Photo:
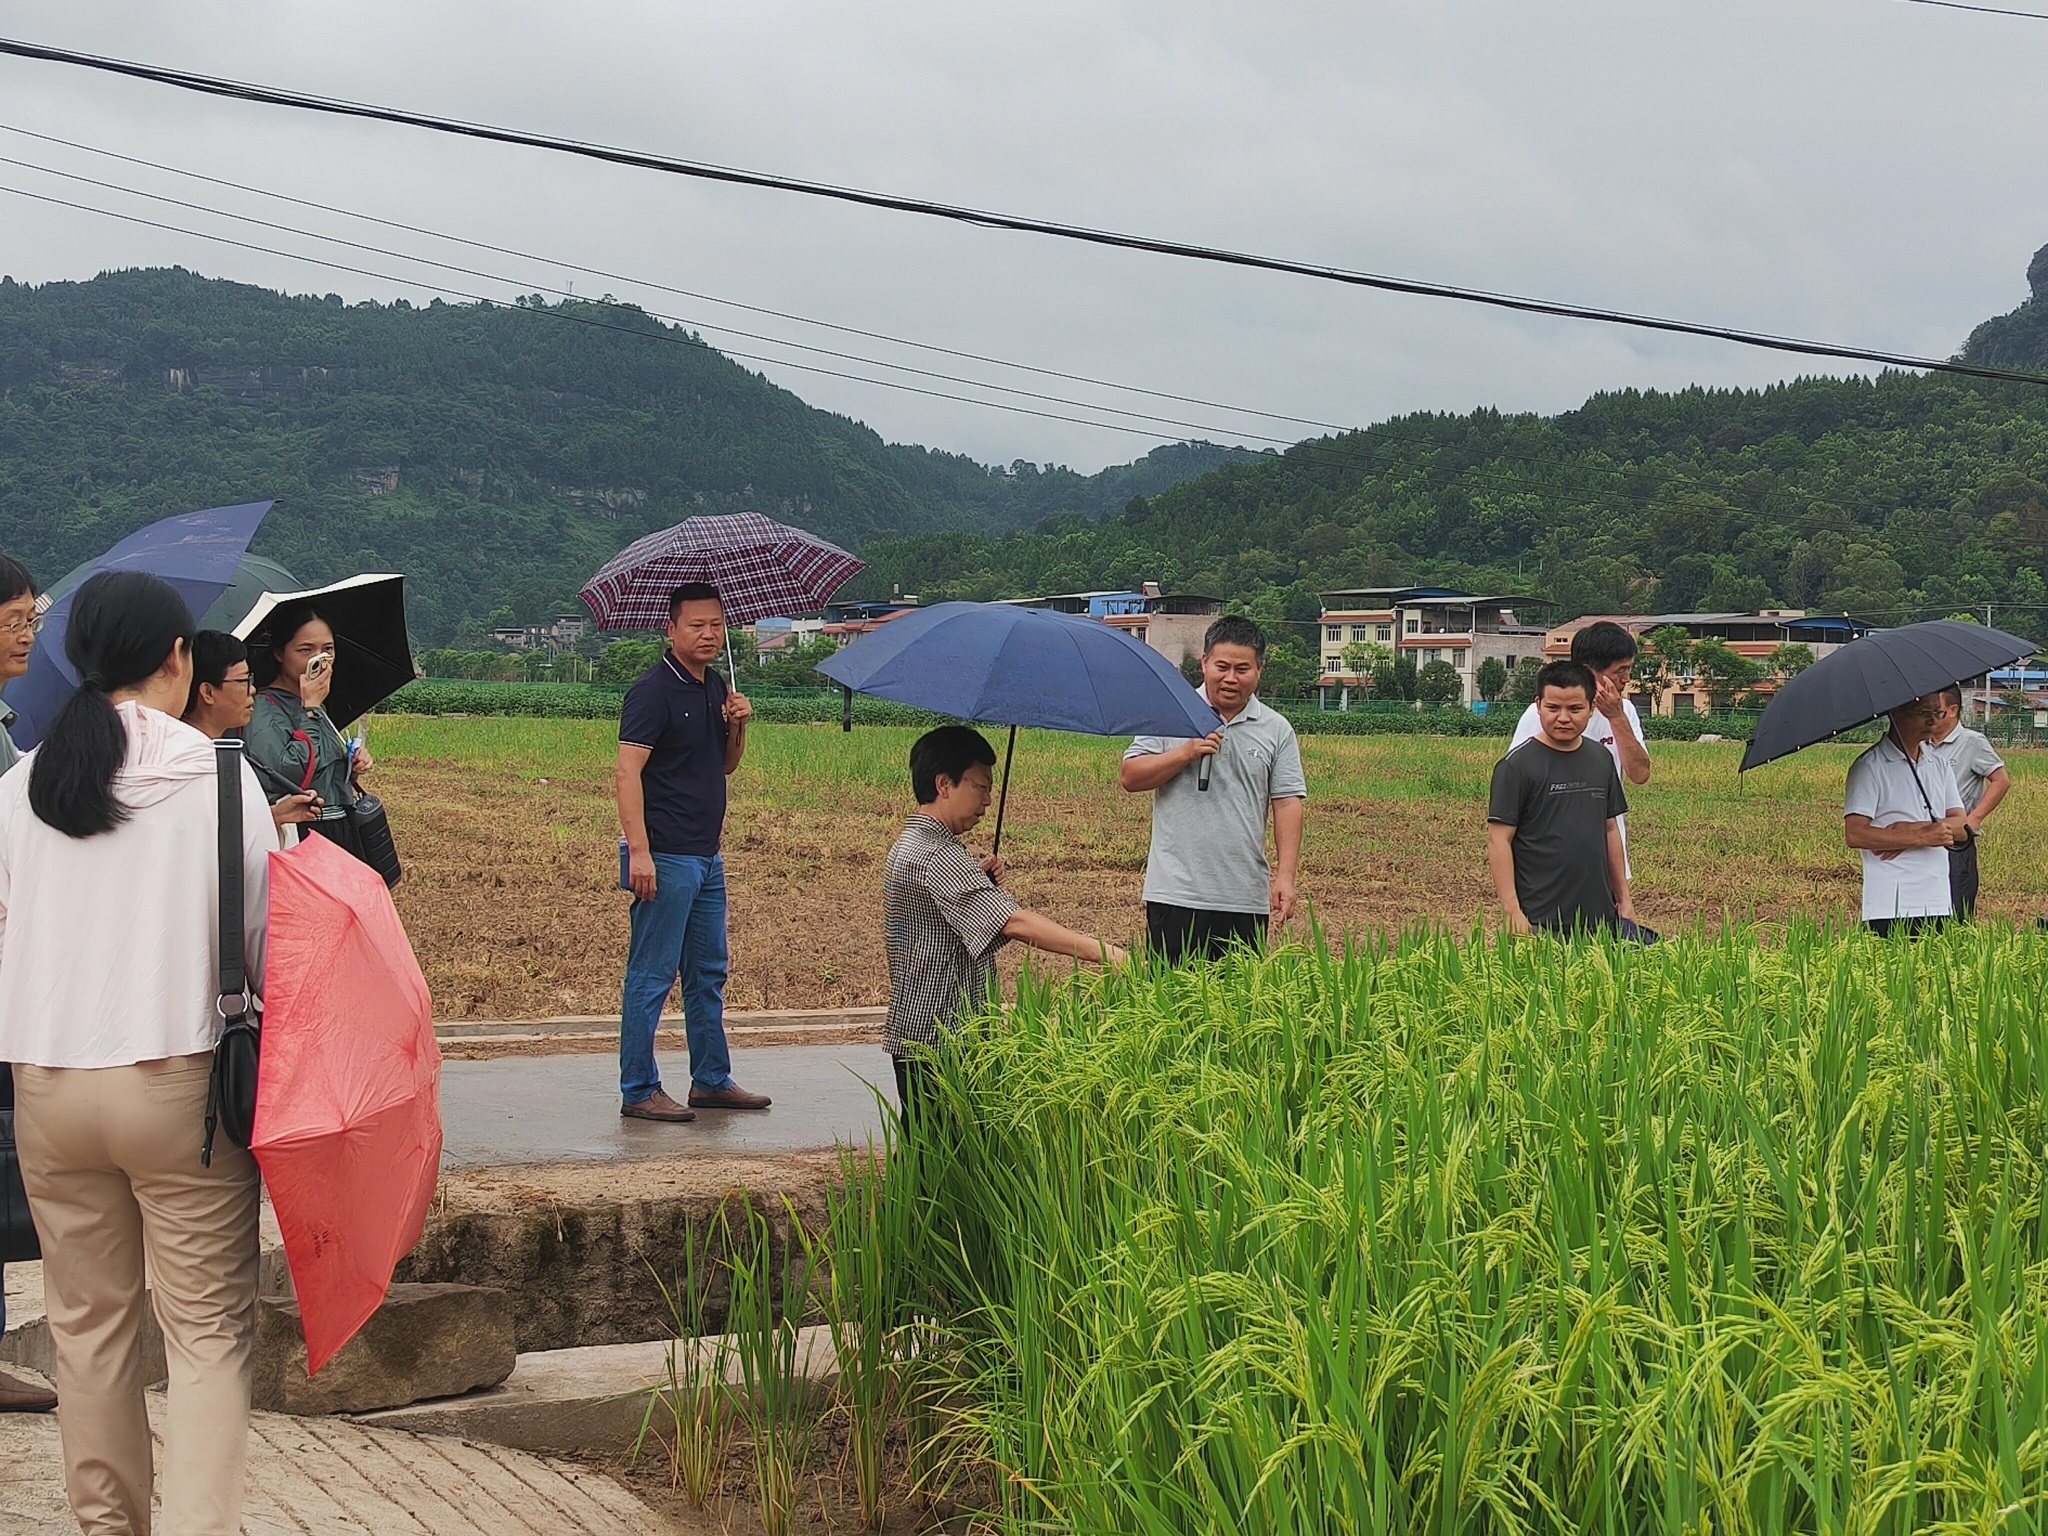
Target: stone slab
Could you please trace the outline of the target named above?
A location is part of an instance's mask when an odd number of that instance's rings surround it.
[[[316,1376],[309,1376],[301,1315],[296,1303],[267,1298],[260,1306],[252,1400],[257,1408],[299,1415],[350,1413],[395,1407],[499,1385],[513,1372],[516,1356],[512,1310],[503,1291],[460,1284],[394,1284],[382,1305]]]
[[[750,1089],[769,1093],[776,1101],[769,1111],[701,1111],[694,1123],[670,1125],[621,1118],[616,1061],[607,1054],[538,1056],[482,1061],[447,1060],[442,1066],[443,1169],[498,1167],[565,1162],[650,1160],[697,1154],[724,1157],[777,1154],[882,1140],[882,1114],[895,1112],[894,1083],[889,1059],[878,1045],[798,1045],[733,1049],[733,1076]],[[670,1057],[664,1064],[668,1088],[679,1097],[687,1088],[687,1061]]]
[[[711,1357],[719,1341],[705,1340],[624,1344],[522,1354],[512,1374],[499,1386],[465,1396],[354,1417],[352,1423],[452,1437],[538,1453],[622,1452],[633,1449],[647,1420],[651,1397],[669,1383],[670,1348],[678,1350],[677,1369],[684,1382],[690,1380],[694,1361]],[[799,1330],[798,1366],[818,1390],[828,1389],[838,1373],[828,1328],[818,1326]],[[731,1385],[740,1385],[738,1365],[727,1357],[724,1374]]]
[[[650,1536],[667,1528],[661,1519],[613,1480],[579,1466],[552,1461],[497,1445],[418,1435],[336,1419],[299,1419],[260,1413],[253,1416],[243,1536],[618,1536]],[[0,1531],[9,1536],[76,1536],[78,1526],[65,1505],[57,1422],[50,1416],[0,1415]],[[150,1393],[151,1425],[162,1435],[163,1395]]]

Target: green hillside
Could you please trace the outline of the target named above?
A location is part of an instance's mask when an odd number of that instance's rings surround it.
[[[756,509],[849,545],[955,528],[999,534],[1061,513],[1093,518],[1248,452],[1181,444],[1093,476],[1025,464],[991,469],[962,456],[892,444],[851,419],[814,409],[686,333],[616,304],[531,302],[522,308],[359,303],[281,294],[172,269],[127,271],[35,288],[0,278],[0,546],[52,577],[156,517],[201,506],[279,498],[257,546],[314,582],[367,569],[399,569],[411,576],[416,637],[437,644],[505,609],[524,622],[566,605],[589,574],[630,539],[696,513]]]
[[[1569,613],[1742,609],[1771,605],[1844,608],[1888,623],[1991,603],[2015,605],[1996,621],[2048,637],[2048,388],[1893,374],[1874,381],[1811,379],[1759,391],[1612,392],[1561,415],[1416,415],[1296,447],[1277,459],[1227,465],[1097,522],[1069,518],[1031,534],[936,533],[870,546],[868,583],[937,595],[989,597],[1157,579],[1171,587],[1248,599],[1261,594],[1293,619],[1313,619],[1319,589],[1418,580],[1551,596]],[[1970,356],[2048,371],[2048,249],[2029,270],[2036,298],[1971,337]]]

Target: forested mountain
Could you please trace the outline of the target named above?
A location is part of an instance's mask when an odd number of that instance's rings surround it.
[[[1961,355],[1965,361],[1993,366],[2048,372],[2048,246],[2043,246],[2035,255],[2027,271],[2031,292],[2031,300],[2008,314],[1986,322],[1974,330]]]
[[[1562,415],[1416,415],[1298,446],[1277,458],[1226,466],[1095,523],[1071,518],[1030,534],[937,533],[869,546],[867,583],[938,595],[988,597],[1158,580],[1169,586],[1243,599],[1262,594],[1292,619],[1313,619],[1320,589],[1419,580],[1549,596],[1567,613],[1742,609],[1777,604],[1849,610],[1885,623],[1998,603],[1997,623],[2048,637],[2048,388],[1893,374],[1872,381],[1813,379],[1762,390],[1605,393]],[[2048,248],[2030,268],[2034,300],[1971,337],[1970,356],[2048,372]]]
[[[126,271],[35,287],[0,279],[0,545],[48,580],[157,516],[210,505],[278,498],[257,546],[312,582],[377,568],[410,575],[415,638],[433,645],[504,610],[524,622],[569,605],[586,577],[633,537],[700,512],[757,509],[848,545],[939,530],[1006,531],[1061,513],[1093,518],[1249,452],[1182,443],[1092,476],[1025,463],[993,469],[962,456],[888,443],[855,420],[814,409],[685,332],[622,305],[531,301],[517,310],[436,303],[426,308],[290,296],[172,269]]]

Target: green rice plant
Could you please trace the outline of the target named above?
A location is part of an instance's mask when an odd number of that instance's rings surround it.
[[[665,1281],[650,1265],[656,1284],[660,1287],[675,1336],[666,1350],[664,1379],[648,1392],[645,1412],[631,1452],[636,1462],[650,1437],[665,1449],[671,1464],[671,1486],[680,1490],[693,1508],[703,1508],[715,1491],[730,1439],[731,1402],[726,1376],[731,1347],[723,1337],[705,1335],[712,1286],[711,1241],[694,1226],[686,1223],[674,1282]]]
[[[837,1367],[835,1398],[848,1420],[848,1455],[863,1530],[880,1530],[885,1514],[887,1436],[899,1401],[898,1308],[889,1288],[896,1275],[885,1257],[882,1215],[882,1165],[872,1144],[864,1154],[843,1150],[838,1183],[828,1192],[826,1229],[815,1238],[791,1217],[811,1272],[819,1276],[815,1297],[830,1333]]]
[[[2048,1497],[2048,942],[2029,932],[1961,927],[1913,944],[1796,925],[1769,947],[1744,930],[1688,934],[1655,949],[1420,932],[1332,951],[1319,943],[1185,967],[1021,984],[1015,1008],[959,1032],[936,1071],[945,1124],[887,1179],[919,1216],[904,1283],[953,1338],[951,1390],[1001,1475],[995,1518],[1013,1532],[1865,1533],[2038,1531]]]
[[[728,1207],[720,1214],[731,1259],[727,1342],[738,1373],[736,1412],[748,1427],[766,1536],[786,1536],[794,1514],[801,1477],[808,1462],[816,1427],[799,1331],[810,1297],[813,1270],[801,1241],[778,1243],[768,1215],[751,1202],[743,1202],[745,1234],[732,1233]]]

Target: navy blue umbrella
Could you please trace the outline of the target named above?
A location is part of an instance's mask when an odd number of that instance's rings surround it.
[[[208,612],[236,578],[253,536],[274,502],[267,501],[184,514],[159,521],[131,535],[74,575],[78,582],[104,571],[141,571],[161,577],[177,589],[196,615]],[[23,750],[36,746],[78,686],[77,675],[63,651],[76,583],[51,602],[27,674],[5,689],[5,701],[20,716],[11,733]]]
[[[1221,719],[1167,658],[1121,630],[1086,617],[1006,604],[953,602],[897,616],[821,664],[817,670],[849,689],[971,722],[1010,726],[994,842],[999,852],[1010,765],[1018,726],[1105,736],[1154,735],[1185,739],[1208,735],[1222,727]]]

